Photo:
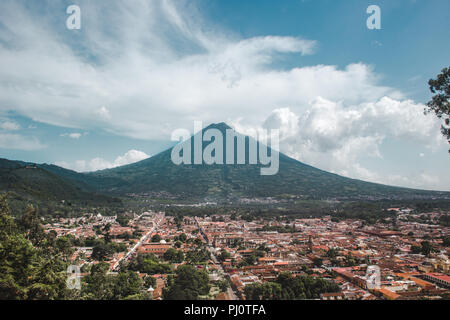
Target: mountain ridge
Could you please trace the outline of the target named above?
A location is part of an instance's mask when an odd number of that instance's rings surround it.
[[[248,164],[250,137],[235,132],[245,140],[246,164],[187,164],[175,165],[171,159],[172,147],[144,160],[123,166],[89,173],[80,173],[53,165],[0,159],[0,178],[13,179],[8,174],[23,167],[36,166],[49,181],[58,178],[55,183],[76,193],[95,193],[108,196],[119,197],[131,194],[167,194],[176,198],[194,200],[215,198],[220,200],[255,197],[294,197],[306,199],[414,199],[450,199],[450,192],[422,190],[379,184],[345,177],[316,168],[289,157],[279,152],[279,172],[272,176],[264,176],[260,175],[261,164],[252,165]],[[225,131],[233,128],[222,122],[210,125],[181,143],[191,142],[191,150],[193,151],[193,142],[196,135],[202,134],[209,129],[218,129],[226,138]],[[25,175],[23,183],[26,188],[36,184],[27,180]],[[226,159],[226,141],[224,137],[223,156]],[[8,191],[3,182],[0,186],[0,191]],[[237,146],[235,145],[234,157],[237,157]],[[202,152],[210,142],[203,145]]]

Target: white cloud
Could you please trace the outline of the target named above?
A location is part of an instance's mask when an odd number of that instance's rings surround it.
[[[73,36],[67,36],[67,30],[57,28],[43,17],[34,20],[33,13],[18,2],[5,0],[0,5],[0,18],[7,27],[0,34],[0,39],[11,44],[0,51],[0,105],[41,122],[73,128],[100,128],[116,134],[143,139],[168,139],[174,129],[193,125],[191,120],[201,118],[204,123],[222,121],[241,117],[245,123],[258,124],[277,106],[296,106],[296,112],[300,112],[309,101],[320,95],[327,99],[352,103],[369,102],[384,95],[401,96],[397,91],[377,84],[378,78],[370,66],[360,63],[348,65],[345,69],[322,65],[279,70],[272,65],[282,54],[295,53],[302,55],[312,54],[317,48],[317,42],[299,37],[267,36],[242,39],[205,22],[193,8],[178,1],[176,7],[171,1],[151,2],[147,1],[103,3],[82,2],[84,27],[90,30],[82,29],[80,43],[73,44]],[[86,59],[87,54],[95,56],[93,60]]]
[[[25,136],[18,134],[14,134],[0,133],[0,148],[7,149],[19,150],[30,151],[38,150],[46,148],[46,146],[40,142],[38,138],[31,136]]]
[[[149,158],[150,156],[145,153],[141,151],[135,150],[130,150],[122,156],[117,157],[115,161],[114,162],[114,166],[121,166],[140,161]]]
[[[385,140],[399,139],[401,141],[413,142],[432,151],[437,149],[446,143],[439,131],[439,121],[433,117],[423,115],[424,105],[415,103],[409,100],[396,100],[385,96],[374,102],[350,105],[340,102],[335,102],[319,97],[310,102],[305,110],[298,114],[294,112],[297,108],[278,108],[272,111],[260,127],[243,125],[240,118],[232,123],[236,130],[254,136],[253,132],[258,129],[280,129],[280,150],[288,155],[301,161],[331,172],[350,177],[380,183],[431,189],[448,189],[447,177],[430,174],[413,170],[414,173],[404,177],[397,174],[381,174],[376,170],[364,167],[361,163],[362,158],[373,157],[383,161],[383,156],[380,151],[380,147]]]
[[[84,160],[78,160],[73,163],[69,163],[64,161],[55,162],[55,166],[56,165],[69,169],[80,172],[85,172],[101,170],[108,169],[129,164],[133,163],[149,158],[150,156],[144,152],[136,150],[130,150],[123,155],[119,156],[112,162],[106,160],[100,157],[94,158],[88,161]]]
[[[11,131],[15,131],[20,129],[21,127],[19,124],[13,121],[9,120],[1,120],[0,118],[0,130]]]
[[[106,119],[110,119],[111,117],[111,116],[108,109],[104,106],[102,106],[102,107],[95,111],[95,113],[101,117],[102,118]]]
[[[66,133],[59,135],[62,137],[68,137],[74,139],[78,139],[83,135],[80,133]]]

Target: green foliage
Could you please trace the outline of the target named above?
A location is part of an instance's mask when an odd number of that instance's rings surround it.
[[[218,289],[222,292],[226,292],[229,287],[229,282],[226,280],[220,280],[215,284],[220,288]]]
[[[28,208],[16,224],[11,216],[11,212],[7,204],[5,195],[0,195],[0,300],[9,299],[14,300],[21,299],[43,300],[68,299],[74,298],[81,299],[149,299],[148,293],[143,292],[143,282],[138,276],[136,272],[130,271],[121,272],[117,276],[108,274],[109,268],[108,264],[101,262],[92,266],[89,275],[83,279],[83,284],[81,292],[75,292],[67,289],[66,283],[67,275],[66,271],[68,266],[66,259],[73,251],[72,246],[77,240],[70,236],[56,238],[54,233],[45,233],[37,218],[33,207]],[[106,244],[103,240],[86,239],[87,242],[96,243],[96,247],[109,246],[117,250],[115,242]]]
[[[191,250],[186,253],[186,261],[193,264],[197,264],[207,262],[210,258],[211,260],[211,255],[209,251],[206,249],[200,249],[196,250]]]
[[[110,258],[114,253],[123,252],[127,250],[127,248],[125,244],[121,243],[110,242],[106,242],[105,240],[96,238],[98,239],[96,239],[86,242],[92,244],[93,246],[92,258],[99,261],[104,261]]]
[[[443,237],[443,246],[448,247],[450,247],[450,236],[445,236],[447,237]]]
[[[293,227],[288,225],[282,226],[274,226],[264,225],[263,228],[257,230],[260,231],[275,231],[279,233],[294,233],[298,231]]]
[[[126,272],[121,272],[114,278],[113,295],[113,299],[117,300],[124,299],[128,297],[134,297],[142,291],[143,287],[143,281],[139,277],[137,273],[132,271],[128,271]]]
[[[94,299],[99,300],[103,300],[110,299],[113,295],[113,288],[112,277],[108,276],[107,273],[109,269],[109,264],[102,262],[94,265],[91,268],[90,274],[83,279],[86,285],[83,287],[83,291],[82,296],[89,300]]]
[[[120,226],[124,227],[128,225],[128,224],[131,219],[129,217],[125,216],[121,215],[123,216],[118,216],[116,220],[120,225]]]
[[[254,254],[252,254],[247,256],[243,259],[245,263],[244,265],[254,265],[256,263],[257,259],[256,255]]]
[[[143,280],[144,280],[144,286],[145,288],[149,288],[150,286],[155,287],[156,285],[156,279],[152,276],[147,276],[149,275],[145,276]]]
[[[313,261],[314,266],[319,267],[323,264],[323,260],[320,258],[315,258]]]
[[[331,248],[327,251],[326,256],[331,259],[332,259],[336,258],[339,254],[339,250],[336,248]]]
[[[349,253],[345,256],[344,265],[348,267],[357,265],[357,261],[356,260],[352,255],[353,254]]]
[[[182,251],[180,249],[179,251],[173,248],[169,248],[164,254],[163,256],[164,260],[168,261],[172,263],[179,263],[183,262],[184,258],[184,255]]]
[[[156,234],[152,236],[151,241],[151,242],[155,243],[159,243],[162,239],[160,235],[158,234]]]
[[[12,161],[4,159],[0,159],[0,192],[5,191],[11,192],[15,203],[17,202],[22,204],[32,202],[41,205],[57,207],[64,200],[64,206],[70,207],[70,210],[75,210],[79,206],[91,206],[101,205],[105,207],[122,207],[122,202],[118,199],[96,193],[93,187],[93,183],[95,179],[90,178],[86,175],[51,165],[40,165],[18,161]]]
[[[35,225],[35,221],[29,224],[24,223],[19,227],[13,220],[6,199],[6,195],[0,195],[0,299],[63,299],[66,295],[65,279],[64,274],[66,266],[59,256],[51,256],[49,251],[37,245],[48,244],[49,240],[33,234],[41,229]],[[29,239],[36,241],[36,248],[32,243]]]
[[[92,266],[90,273],[84,280],[85,284],[82,291],[82,299],[97,300],[134,300],[151,299],[148,295],[144,294],[143,290],[145,289],[143,280],[141,280],[136,272],[130,270],[121,272],[117,275],[112,275],[108,274],[109,269],[109,265],[103,262],[101,262]]]
[[[203,295],[208,294],[210,289],[208,276],[206,272],[198,269],[193,266],[189,265],[183,265],[178,268],[176,272],[176,276],[174,281],[171,286],[164,290],[163,294],[164,300],[197,300],[199,295]]]
[[[27,299],[36,300],[46,300],[63,299],[68,293],[66,287],[66,282],[67,274],[62,271],[66,268],[66,264],[60,259],[54,256],[50,256],[40,255],[32,277],[33,281],[27,290]]]
[[[432,251],[433,250],[431,245],[429,241],[422,241],[421,244],[422,249],[421,247],[422,254],[423,254],[427,256],[429,256]]]
[[[112,249],[109,245],[104,243],[99,243],[101,244],[97,244],[94,248],[93,246],[92,257],[92,258],[98,261],[102,261],[106,260],[113,254],[113,250]]]
[[[430,91],[435,94],[432,98],[427,104],[426,112],[436,113],[435,114],[439,119],[444,118],[444,123],[441,127],[441,132],[447,139],[450,144],[450,68],[444,68],[440,74],[438,75],[436,79],[430,79],[428,83]]]
[[[412,245],[411,248],[411,252],[414,254],[419,254],[423,251],[422,250],[421,246]]]
[[[185,241],[186,243],[187,237],[185,233],[182,233],[181,235],[180,233],[179,240],[180,241],[184,243]]]
[[[246,299],[251,300],[280,300],[282,297],[282,287],[279,283],[269,282],[265,282],[261,284],[257,283],[253,283],[245,286],[244,292]]]
[[[139,254],[135,260],[131,263],[129,267],[131,270],[138,271],[143,273],[152,274],[165,274],[171,272],[171,265],[160,262],[156,256],[151,253],[145,254]]]
[[[227,251],[226,250],[222,250],[218,257],[220,261],[224,261],[231,258],[231,254]]]
[[[429,241],[422,241],[420,246],[412,245],[411,248],[411,252],[414,254],[422,254],[428,257],[433,250],[433,249]]]
[[[310,277],[311,276],[300,276],[294,277],[289,273],[281,273],[274,284],[273,282],[268,282],[261,284],[254,283],[245,287],[245,294],[247,299],[260,300],[286,300],[309,299],[318,299],[321,293],[332,292],[339,292],[339,286],[333,282],[322,279]]]
[[[175,248],[181,248],[182,244],[182,242],[178,240],[177,240],[174,245]]]

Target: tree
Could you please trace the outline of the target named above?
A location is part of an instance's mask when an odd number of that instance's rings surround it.
[[[137,258],[130,263],[129,268],[131,270],[137,271],[149,274],[165,274],[171,272],[171,268],[169,264],[161,263],[155,255],[151,253],[147,253],[143,254],[142,253],[137,256]]]
[[[100,262],[100,263],[93,265],[89,275],[85,277],[86,286],[83,287],[83,294],[84,298],[91,300],[111,300],[113,297],[113,282],[110,276],[106,275],[109,269],[109,265],[104,262]]]
[[[155,234],[153,237],[152,235],[151,242],[156,243],[160,242],[162,239],[160,235],[159,234]]]
[[[151,287],[149,286],[155,287],[156,285],[156,279],[152,276],[146,275],[148,276],[145,276],[143,280],[144,280],[144,287],[147,289]]]
[[[323,262],[323,260],[322,259],[317,257],[318,258],[314,258],[313,262],[314,266],[318,267],[322,266]]]
[[[109,232],[111,228],[111,224],[109,223],[107,223],[103,228],[103,232],[108,233],[109,233]]]
[[[429,256],[432,250],[432,247],[429,241],[422,241],[421,244],[422,248],[421,249],[422,254],[426,256]]]
[[[231,258],[231,254],[227,251],[226,250],[222,250],[219,256],[218,257],[220,261],[224,261]]]
[[[122,227],[126,227],[128,224],[130,220],[130,218],[125,216],[119,216],[119,218],[118,216],[116,220],[120,225]]]
[[[412,245],[411,248],[411,252],[414,254],[419,254],[423,251],[422,250],[420,246]]]
[[[326,256],[331,259],[335,259],[338,255],[339,254],[339,250],[336,248],[331,248],[327,251]]]
[[[65,297],[66,290],[64,273],[66,265],[59,257],[52,254],[53,250],[48,250],[41,248],[35,248],[28,238],[36,240],[36,244],[47,241],[44,235],[39,232],[34,235],[30,235],[35,231],[41,230],[42,227],[28,210],[25,214],[26,219],[21,222],[25,223],[19,227],[15,223],[11,216],[11,212],[7,203],[5,195],[0,195],[0,300],[11,299],[61,299]],[[30,222],[27,226],[26,221]]]
[[[46,235],[37,215],[36,209],[32,206],[29,206],[26,210],[24,215],[19,219],[18,224],[19,229],[23,232],[27,234],[27,238],[31,241],[33,245],[38,246],[42,245],[42,242],[46,239]]]
[[[165,289],[163,295],[165,300],[197,300],[199,295],[205,295],[209,293],[210,286],[209,285],[209,278],[206,272],[198,269],[193,266],[189,265],[183,265],[178,268],[176,272],[176,277],[173,284],[167,289]]]
[[[61,271],[65,269],[65,265],[59,257],[51,256],[47,256],[42,254],[32,276],[33,281],[27,290],[27,299],[36,300],[48,300],[61,299],[67,295],[67,291],[66,282],[67,274]]]
[[[350,252],[345,256],[345,265],[348,266],[355,266],[357,263],[355,259]]]
[[[186,242],[187,238],[186,234],[184,233],[182,233],[179,237],[179,241],[184,242],[182,243]]]
[[[113,294],[113,298],[118,300],[133,296],[136,299],[135,295],[139,294],[143,288],[143,281],[139,277],[137,273],[132,271],[128,271],[126,272],[120,272],[114,280]]]
[[[32,263],[35,258],[35,251],[30,242],[21,234],[8,233],[0,235],[0,299],[26,299],[26,288],[28,284],[28,280],[31,276],[32,270]],[[0,228],[3,229],[5,225],[0,222]]]
[[[443,237],[442,239],[443,243],[443,246],[448,247],[450,247],[450,236],[446,236],[448,237]]]
[[[270,282],[266,282],[261,284],[257,283],[252,283],[244,287],[244,293],[247,300],[280,300],[282,295],[282,286],[278,283]]]
[[[281,299],[286,299],[290,300],[295,299],[312,299],[319,298],[321,293],[330,292],[337,292],[340,290],[338,285],[335,283],[327,280],[315,278],[308,276],[298,276],[294,278],[289,272],[283,272],[277,277],[276,283],[280,284],[282,288],[282,294]]]
[[[182,251],[181,250],[179,251],[173,248],[169,248],[164,254],[163,256],[164,260],[168,261],[172,263],[179,263],[183,262],[184,258],[184,255]]]
[[[430,91],[435,94],[432,98],[427,104],[427,108],[425,109],[425,113],[430,113],[434,112],[436,116],[440,119],[444,118],[444,123],[441,127],[441,132],[447,139],[450,144],[450,68],[444,68],[441,72],[436,79],[430,79],[428,83]]]
[[[182,244],[182,242],[178,240],[177,240],[174,245],[174,247],[179,248],[181,248]]]
[[[252,254],[247,256],[243,259],[247,265],[254,265],[256,263],[257,259],[255,254]]]
[[[197,250],[191,250],[187,252],[186,257],[186,261],[188,261],[190,263],[195,264],[202,263],[208,261],[211,257],[211,256],[210,252],[206,249],[201,249]]]
[[[70,241],[67,237],[58,237],[55,242],[55,246],[58,251],[63,254],[63,256],[67,258],[69,255],[73,253],[73,250],[72,245]]]
[[[158,262],[153,260],[147,259],[146,259],[140,271],[149,274],[163,274],[170,273],[171,269],[170,265]]]
[[[94,246],[92,253],[92,258],[99,261],[103,261],[105,260],[113,253],[111,247],[108,245],[102,242]]]
[[[225,280],[221,280],[217,282],[217,285],[220,291],[222,292],[226,292],[229,286],[229,282],[228,281],[224,279]]]

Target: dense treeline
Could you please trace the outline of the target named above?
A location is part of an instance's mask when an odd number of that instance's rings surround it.
[[[67,218],[78,217],[88,212],[95,214],[101,213],[99,214],[110,216],[123,214],[124,210],[124,204],[118,199],[110,200],[108,199],[102,202],[97,202],[65,200],[57,200],[59,201],[48,199],[46,200],[34,199],[22,196],[14,192],[8,192],[8,203],[11,210],[11,214],[15,217],[19,215],[27,209],[30,204],[34,206],[39,217],[48,220],[55,218]]]
[[[108,274],[109,266],[107,263],[101,262],[92,266],[89,275],[85,277],[83,286],[78,299],[89,300],[151,300],[151,295],[145,291],[146,285],[150,284],[145,280],[140,279],[137,273],[131,270],[125,270],[116,275]]]
[[[153,275],[154,274],[162,274],[171,273],[172,269],[170,265],[160,261],[154,254],[150,253],[141,253],[129,264],[129,269],[132,270]]]
[[[248,221],[260,219],[284,221],[292,221],[295,219],[320,217],[330,215],[336,221],[348,219],[357,219],[364,220],[367,224],[372,224],[388,218],[395,217],[395,212],[386,210],[392,207],[411,208],[413,213],[418,213],[435,211],[439,211],[443,212],[450,211],[450,200],[421,200],[399,201],[330,201],[302,200],[291,203],[278,203],[275,205],[240,205],[220,206],[190,207],[170,206],[165,209],[167,215],[176,217],[180,220],[182,216],[198,216],[202,217],[227,214],[231,215],[231,219],[242,219]],[[448,216],[442,216],[440,223],[444,226],[448,224]],[[218,221],[222,220],[214,216],[213,220]],[[282,230],[282,232],[291,232],[288,230]]]
[[[200,296],[208,294],[210,289],[208,274],[204,271],[198,269],[191,265],[182,265],[176,271],[176,277],[168,279],[167,287],[163,291],[163,296],[164,300],[197,300]]]
[[[308,276],[300,276],[294,277],[289,273],[286,272],[279,275],[275,282],[255,283],[246,286],[244,292],[247,300],[286,300],[309,299],[315,299],[320,298],[320,293],[335,292],[339,292],[340,290],[338,285],[333,282]]]

